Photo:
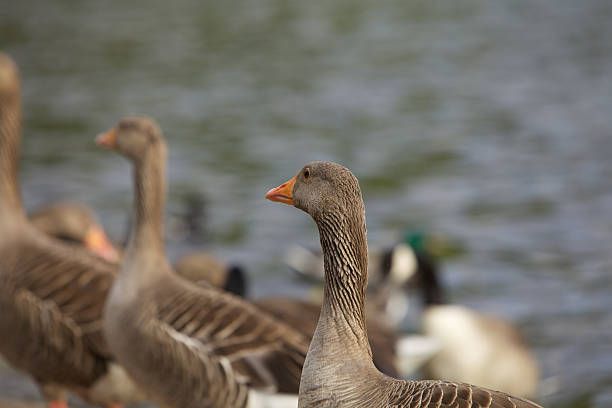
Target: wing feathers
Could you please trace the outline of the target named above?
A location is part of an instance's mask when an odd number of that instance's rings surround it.
[[[308,341],[303,335],[279,322],[245,301],[212,288],[193,287],[180,281],[173,281],[178,285],[157,299],[167,299],[159,308],[158,319],[180,335],[173,336],[175,340],[182,339],[184,343],[199,351],[222,359],[230,365],[234,376],[248,378],[251,386],[268,390],[279,390],[279,383],[284,392],[298,392],[301,368],[308,348]]]
[[[422,408],[428,407],[447,408],[541,408],[540,406],[524,399],[513,397],[504,393],[466,384],[440,381],[420,381],[416,382],[396,380],[392,389],[389,402],[391,406]]]

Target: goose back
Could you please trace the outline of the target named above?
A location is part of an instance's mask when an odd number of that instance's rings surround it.
[[[0,293],[3,311],[0,315],[0,331],[5,334],[0,344],[1,353],[15,366],[29,373],[40,383],[53,383],[75,387],[88,387],[106,372],[106,364],[110,357],[101,329],[101,316],[105,299],[114,275],[114,267],[79,249],[67,247],[41,235],[26,223],[19,228],[14,228],[9,240],[5,237],[0,245],[0,258],[2,262]]]

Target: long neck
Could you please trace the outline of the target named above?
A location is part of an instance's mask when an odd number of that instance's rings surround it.
[[[25,218],[24,212],[21,203],[18,182],[18,165],[20,152],[21,136],[21,100],[18,88],[17,90],[9,95],[0,94],[0,218]]]
[[[160,145],[150,149],[134,166],[134,189],[135,193],[134,202],[135,221],[130,239],[129,250],[136,254],[155,252],[162,255],[164,250],[163,239],[163,229],[162,224],[166,190],[165,171],[166,156],[164,146]]]
[[[367,251],[365,218],[363,207],[350,217],[346,213],[338,212],[321,217],[317,222],[324,256],[325,282],[323,303],[319,325],[326,325],[325,330],[334,331],[341,331],[339,342],[348,347],[357,347],[365,352],[371,362],[371,352],[367,336],[365,321],[365,298],[367,279]]]

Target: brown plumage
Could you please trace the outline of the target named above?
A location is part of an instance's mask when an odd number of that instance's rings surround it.
[[[243,271],[235,266],[229,267],[206,253],[196,252],[178,258],[175,263],[175,270],[181,276],[193,282],[203,282],[243,297],[248,289],[245,284],[246,278]],[[310,341],[314,333],[320,313],[320,304],[291,298],[274,296],[252,300],[253,304],[304,335]],[[396,344],[399,339],[398,334],[383,323],[373,318],[369,318],[367,322],[369,339],[372,346],[375,365],[386,374],[398,378],[399,374],[396,365]]]
[[[15,367],[26,372],[35,380],[49,404],[65,405],[65,388],[69,389],[95,403],[105,405],[122,401],[114,396],[100,395],[93,391],[106,379],[112,361],[102,334],[101,317],[105,299],[117,268],[82,249],[64,244],[45,235],[33,227],[27,219],[21,204],[17,176],[21,137],[21,108],[19,74],[16,66],[9,57],[0,54],[0,228],[0,316],[0,353]]]
[[[365,321],[365,292],[367,281],[367,255],[365,213],[363,201],[357,178],[347,169],[337,164],[328,162],[313,162],[304,167],[294,178],[267,193],[265,198],[293,205],[311,215],[318,227],[324,256],[325,276],[324,299],[317,327],[308,352],[301,378],[299,401],[299,407],[486,407],[539,407],[534,403],[499,392],[467,384],[438,381],[413,381],[397,380],[380,373],[373,364],[370,346],[368,342]]]
[[[283,297],[266,297],[252,301],[254,304],[305,335],[309,340],[313,337],[319,317],[321,305],[306,301]],[[367,324],[368,338],[371,345],[373,356],[373,362],[378,369],[388,375],[397,378],[399,377],[398,369],[396,365],[396,344],[399,339],[399,335],[394,331],[382,323],[374,319],[367,319]]]
[[[242,299],[210,287],[197,286],[175,275],[165,257],[162,236],[162,220],[165,196],[166,145],[159,129],[151,119],[140,117],[127,117],[110,131],[99,136],[97,141],[127,157],[134,164],[135,208],[135,222],[119,275],[115,281],[105,310],[104,329],[113,352],[136,381],[154,394],[159,401],[168,406],[179,407],[246,407],[251,388],[283,392],[295,391],[298,387],[301,369],[308,345],[305,337]]]

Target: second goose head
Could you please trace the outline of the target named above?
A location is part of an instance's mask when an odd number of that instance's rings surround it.
[[[123,119],[114,127],[108,131],[100,134],[96,138],[96,143],[104,147],[114,150],[123,155],[133,162],[137,163],[145,159],[150,155],[150,151],[162,149],[165,150],[165,144],[158,126],[152,119],[144,116],[128,116]]]
[[[317,222],[324,221],[335,214],[341,213],[345,215],[342,220],[348,220],[352,218],[362,218],[364,209],[358,182],[354,175],[346,168],[338,164],[330,162],[311,162],[305,166],[291,179],[279,186],[269,191],[266,195],[268,199],[292,205],[310,214]],[[357,217],[351,217],[355,212],[360,213]]]
[[[162,223],[166,189],[165,176],[166,154],[166,143],[159,128],[153,119],[143,116],[128,116],[123,119],[114,127],[108,131],[97,136],[96,143],[102,146],[115,151],[124,156],[132,162],[134,170],[135,206],[135,220],[128,249],[153,251],[160,254],[163,252]]]

